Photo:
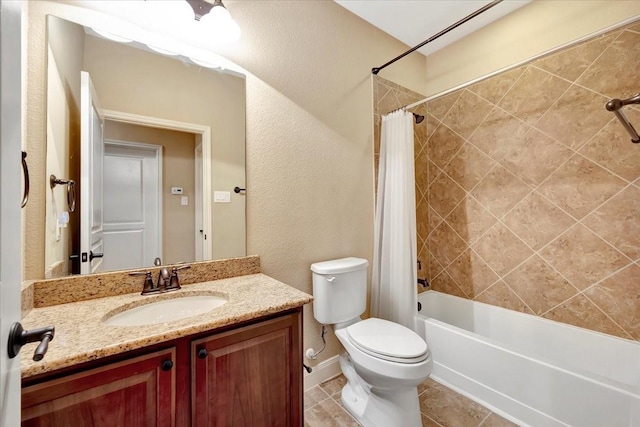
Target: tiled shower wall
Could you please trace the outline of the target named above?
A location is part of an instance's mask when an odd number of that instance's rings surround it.
[[[611,98],[626,98],[640,91],[640,23],[635,23],[428,102],[426,128],[416,133],[416,175],[419,254],[427,264],[432,289],[623,337],[640,340],[640,145],[631,144],[629,135],[604,105]],[[640,107],[625,107],[631,122],[640,128]],[[385,98],[378,98],[378,112]]]

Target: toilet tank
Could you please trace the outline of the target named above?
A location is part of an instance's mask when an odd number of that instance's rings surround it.
[[[334,324],[347,321],[356,318],[365,311],[367,295],[367,274],[368,260],[351,257],[315,263],[311,265],[313,280],[313,294],[314,298],[313,305],[315,319],[322,324]]]

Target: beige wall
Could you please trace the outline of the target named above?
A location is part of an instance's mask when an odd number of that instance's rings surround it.
[[[427,144],[428,174],[417,177],[417,186],[428,191],[428,204],[418,210],[418,216],[428,218],[429,236],[425,244],[429,259],[432,289],[630,339],[640,340],[640,327],[638,323],[640,266],[640,223],[637,216],[640,205],[640,151],[613,114],[605,110],[604,105],[612,97],[626,98],[638,92],[637,66],[640,53],[640,23],[636,22],[623,30],[617,30],[433,100],[427,104],[431,127]],[[640,124],[640,110],[634,106],[626,109],[632,123]]]
[[[222,52],[246,71],[247,253],[261,255],[262,272],[311,294],[311,275],[309,267],[313,262],[347,256],[372,257],[373,219],[373,131],[370,69],[406,50],[406,46],[361,20],[331,1],[232,1],[224,2],[242,29],[242,39],[234,46]],[[425,58],[415,54],[385,71],[384,76],[423,94]],[[37,116],[45,109],[40,95],[43,77],[39,56],[30,51],[28,113]],[[30,34],[30,43],[34,44],[43,39],[42,21],[46,12],[70,18],[79,13],[47,2],[28,6],[35,21],[34,37]],[[313,320],[311,307],[306,307],[304,321],[304,347],[320,348],[319,325]],[[31,146],[37,146],[41,123],[33,116],[28,119],[27,139]],[[330,333],[328,349],[319,357],[320,361],[336,354],[338,349],[335,338]],[[27,232],[26,246],[31,238],[42,239],[43,233]],[[35,204],[26,219],[40,218]],[[29,272],[38,270],[37,266],[26,266]]]
[[[593,0],[585,1],[563,0],[534,0],[521,8],[486,27],[428,56],[426,95],[433,95],[458,86],[515,64],[523,62],[535,56],[640,14],[640,2],[624,0]]]
[[[69,159],[69,153],[75,153],[79,143],[79,110],[80,98],[79,89],[84,47],[84,33],[80,27],[53,20],[49,25],[49,32],[54,34],[48,46],[47,89],[47,110],[50,114],[47,118],[46,169],[45,177],[53,175],[60,179],[78,181],[77,170]],[[45,277],[57,277],[67,275],[70,271],[68,257],[72,249],[72,232],[77,226],[77,213],[69,213],[70,223],[65,227],[58,227],[58,217],[63,212],[69,212],[67,201],[67,187],[60,185],[52,189],[46,187]]]
[[[162,231],[163,235],[162,256],[162,264],[170,264],[195,260],[195,159],[194,155],[195,145],[195,134],[110,121],[106,120],[104,135],[106,140],[137,142],[163,146],[162,157],[163,178],[162,183]],[[189,203],[186,207],[181,205],[181,196],[171,194],[171,187],[182,187],[184,191],[183,196],[189,197]]]

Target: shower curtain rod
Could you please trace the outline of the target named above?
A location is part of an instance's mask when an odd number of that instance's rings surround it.
[[[441,31],[418,45],[410,49],[379,67],[372,68],[372,72],[375,76],[383,69],[399,60],[418,49],[444,35],[463,24],[486,11],[504,0],[495,0],[486,5]]]

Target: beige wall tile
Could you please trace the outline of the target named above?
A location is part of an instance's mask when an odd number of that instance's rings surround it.
[[[429,231],[429,215],[428,211],[429,209],[428,204],[426,198],[422,198],[416,207],[416,223],[417,233],[419,238],[424,241],[428,237]]]
[[[631,182],[640,177],[640,149],[631,143],[631,138],[618,120],[614,118],[602,129],[586,144],[580,149],[580,153],[623,178]],[[631,109],[625,108],[624,112],[636,129],[640,129],[640,112]]]
[[[445,270],[436,277],[436,278],[431,280],[431,289],[437,291],[457,296],[463,298],[469,298],[456,283],[448,274]]]
[[[492,225],[496,223],[497,219],[478,202],[472,196],[466,196],[463,200],[446,218],[447,223],[455,230],[457,234],[465,240],[469,244],[473,243],[483,235]]]
[[[465,138],[469,138],[477,128],[484,120],[493,108],[493,105],[477,95],[465,89],[453,105],[442,121],[445,124],[457,133]]]
[[[441,124],[434,132],[429,139],[428,143],[429,157],[430,160],[441,169],[449,162],[462,146],[465,142],[463,138],[458,135],[445,125]]]
[[[437,228],[440,223],[442,222],[442,218],[430,207],[429,208],[429,233]]]
[[[576,222],[575,220],[534,191],[522,200],[512,211],[507,214],[503,220],[504,224],[529,245],[533,250],[538,250],[565,231]]]
[[[613,41],[619,33],[602,35],[569,49],[563,50],[557,53],[534,62],[533,65],[571,81],[575,81],[591,64]]]
[[[477,254],[469,249],[464,252],[447,268],[447,272],[469,298],[474,298],[496,282],[499,278]]]
[[[446,174],[442,172],[429,188],[429,205],[442,217],[446,217],[462,199],[467,193],[459,186]]]
[[[443,221],[430,235],[429,242],[429,247],[430,251],[441,265],[445,267],[453,261],[465,250],[467,246],[464,242],[447,223]]]
[[[499,106],[505,110],[532,125],[536,123],[553,104],[566,90],[570,84],[566,81],[547,72],[534,67],[528,66],[520,78],[516,83],[500,102]]]
[[[640,300],[640,267],[632,263],[631,265],[591,288],[585,291],[585,295],[591,299],[596,305],[635,339],[640,339]]]
[[[396,90],[390,90],[377,102],[377,108],[378,112],[381,116],[386,114],[402,106],[396,95]]]
[[[583,290],[606,277],[612,273],[628,264],[630,260],[584,226],[578,224],[572,228],[545,247],[539,254],[543,259],[557,270],[575,286],[579,289]]]
[[[485,291],[475,298],[476,301],[498,306],[501,307],[512,310],[527,313],[533,313],[522,300],[502,281],[499,281],[490,287]]]
[[[525,67],[517,67],[519,68],[504,72],[475,84],[469,87],[469,90],[482,97],[492,103],[496,105],[514,84],[524,71]]]
[[[437,277],[441,274],[444,269],[443,267],[438,261],[431,251],[430,250],[428,260],[429,276],[428,276],[430,281]]]
[[[544,115],[536,125],[537,128],[550,135],[562,143],[571,148],[577,149],[586,142],[607,123],[611,120],[611,114],[603,107],[609,99],[573,84],[562,96]]]
[[[427,111],[437,119],[441,121],[445,116],[448,112],[451,107],[456,101],[460,95],[462,91],[456,91],[438,98],[427,103]]]
[[[426,192],[429,184],[428,169],[428,159],[427,150],[425,149],[415,155],[415,175],[416,185],[422,193]]]
[[[430,137],[439,125],[440,121],[437,119],[431,114],[427,113],[425,117],[425,119],[426,119],[424,123],[426,124],[425,128],[427,129],[427,137]]]
[[[585,225],[620,251],[633,260],[640,259],[640,189],[633,186],[629,186],[613,197],[606,203],[584,219],[583,224]]]
[[[533,256],[518,267],[503,279],[513,291],[538,315],[543,313],[574,296],[578,293],[578,290],[538,256]]]
[[[533,186],[540,184],[546,178],[571,156],[573,152],[536,129],[532,128],[521,138],[516,138],[511,141],[504,157],[501,162],[502,165],[526,183]]]
[[[529,248],[518,238],[502,224],[498,223],[493,227],[477,242],[472,247],[480,256],[498,275],[503,276],[534,253],[530,248]]]
[[[640,34],[630,31],[623,31],[612,44],[607,47],[602,54],[585,72],[578,80],[578,83],[607,97],[614,98],[627,98],[638,92],[638,59],[640,55]]]
[[[582,218],[618,192],[625,186],[625,182],[589,160],[578,154],[571,158],[545,181],[541,185],[538,190],[545,196],[561,208],[578,219]]]
[[[582,295],[578,295],[547,313],[542,317],[561,322],[625,338],[630,336],[626,333],[593,304],[589,299]]]
[[[516,177],[502,166],[497,166],[481,181],[471,193],[484,207],[499,218],[503,216],[526,196],[531,192],[531,188]]]
[[[444,171],[459,185],[467,191],[471,191],[489,171],[495,164],[493,160],[469,143],[465,143],[445,168]]]
[[[471,137],[470,142],[493,159],[499,162],[507,154],[511,146],[512,141],[523,138],[526,133],[530,128],[527,124],[514,116],[496,107]]]

